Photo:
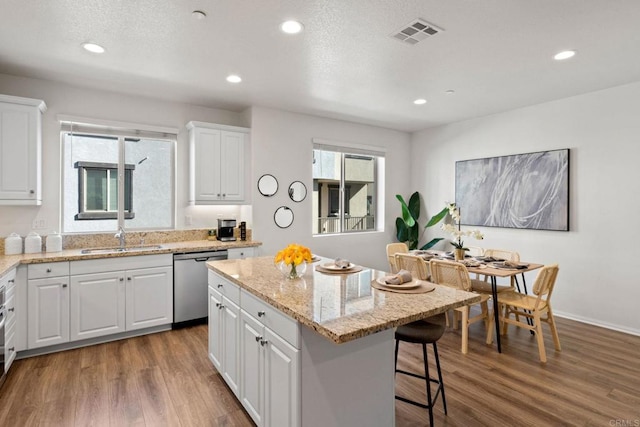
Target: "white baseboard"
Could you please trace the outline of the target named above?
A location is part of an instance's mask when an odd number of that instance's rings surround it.
[[[640,336],[640,330],[636,329],[630,328],[623,326],[600,321],[593,319],[575,315],[569,313],[561,312],[554,310],[553,312],[555,316],[572,320],[600,327],[637,336]]]

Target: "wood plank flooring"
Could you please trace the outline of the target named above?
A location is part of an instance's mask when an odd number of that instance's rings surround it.
[[[253,426],[251,421],[207,358],[207,328],[202,325],[16,361],[0,393],[0,426]],[[481,324],[471,325],[468,355],[460,354],[460,331],[449,329],[438,343],[446,390],[448,416],[444,415],[440,401],[434,411],[436,426],[640,426],[640,338],[564,319],[557,319],[563,351],[555,353],[550,335],[545,335],[548,363],[540,364],[535,339],[526,331],[512,328],[503,341],[503,354],[498,354],[493,346],[484,345],[484,331]],[[429,425],[426,410],[396,401],[396,426],[408,427]],[[422,364],[420,346],[402,343],[400,350],[399,365],[403,368],[420,372]],[[399,375],[396,382],[398,392],[416,399],[424,395],[424,382]]]

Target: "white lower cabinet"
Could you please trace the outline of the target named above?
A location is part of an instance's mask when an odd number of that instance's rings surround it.
[[[5,319],[4,342],[4,355],[0,355],[0,357],[4,357],[4,364],[5,372],[7,372],[15,359],[17,352],[17,342],[16,335],[17,315],[16,310],[17,306],[16,299],[16,269],[12,269],[0,277],[0,287],[5,286]]]
[[[28,280],[28,348],[36,348],[69,342],[69,276],[57,277]]]
[[[124,272],[109,272],[83,275],[71,276],[70,280],[71,284],[70,319],[70,337],[72,341],[125,332],[125,293]]]
[[[210,270],[209,277],[209,357],[258,427],[293,427],[301,425],[300,372],[300,342],[298,322],[280,312],[273,307],[247,292]]]
[[[129,270],[125,271],[126,281],[126,327],[127,331],[172,323],[173,319],[173,267],[159,267]]]
[[[209,285],[208,289],[209,299],[209,358],[230,388],[233,393],[238,397],[240,384],[239,380],[240,369],[239,365],[240,307],[232,300],[236,294],[240,296],[238,287],[228,282],[224,282],[225,289],[219,288]],[[228,296],[222,295],[222,291],[230,294]]]
[[[254,421],[259,426],[278,426],[289,427],[299,425],[299,408],[300,404],[299,395],[299,351],[274,332],[245,311],[241,309],[241,376],[242,380],[241,393],[241,402]]]
[[[27,349],[31,349],[115,334],[128,331],[170,324],[173,320],[173,277],[172,256],[163,254],[50,263],[28,265],[27,308]]]

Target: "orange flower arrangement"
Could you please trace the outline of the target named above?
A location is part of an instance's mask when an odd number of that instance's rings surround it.
[[[293,279],[298,277],[298,272],[296,268],[304,262],[312,262],[312,255],[310,249],[304,246],[296,244],[290,244],[284,249],[278,252],[273,260],[277,266],[280,265],[291,266],[290,270],[287,274],[288,278]],[[304,271],[300,274],[304,273]]]

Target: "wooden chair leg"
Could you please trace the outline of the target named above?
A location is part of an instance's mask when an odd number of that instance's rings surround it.
[[[468,323],[469,315],[469,306],[462,307],[462,320],[461,324],[462,334],[462,353],[467,355],[468,351],[468,333],[469,321]]]
[[[535,329],[535,333],[537,340],[540,358],[541,362],[546,363],[547,359],[546,358],[546,353],[544,345],[544,341],[542,333],[542,328],[540,316],[538,311],[535,311],[534,315]]]
[[[556,351],[561,351],[561,347],[559,338],[555,321],[552,312],[550,305],[548,308],[548,322],[550,326],[551,331],[554,342],[554,344]]]
[[[491,314],[491,316],[488,316],[488,322],[486,328],[486,344],[492,344],[493,340],[493,331],[495,326],[494,323],[494,318]]]
[[[485,328],[487,328],[489,323],[489,318],[488,303],[487,301],[483,301],[481,304],[481,311],[485,326]]]
[[[509,306],[505,304],[503,305],[504,309],[504,314],[500,317],[503,319],[508,319],[510,315]],[[506,335],[508,326],[507,322],[506,322],[502,320],[501,329],[501,335]]]

